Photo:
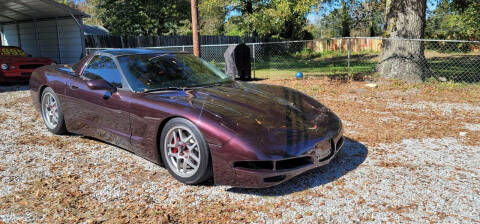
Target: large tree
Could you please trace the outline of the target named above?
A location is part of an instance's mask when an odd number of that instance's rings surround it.
[[[175,34],[185,26],[189,26],[190,14],[190,2],[187,0],[164,0],[160,1],[154,0],[94,0],[97,11],[97,15],[101,20],[103,25],[111,32],[115,34],[128,35],[152,35]]]
[[[382,42],[382,51],[380,57],[380,61],[377,67],[381,75],[388,78],[396,78],[411,82],[421,82],[424,77],[428,75],[429,71],[424,54],[424,45],[423,41],[405,40],[400,39],[421,39],[424,37],[426,5],[426,0],[387,0],[386,5],[386,16],[387,26],[386,35],[389,39]]]
[[[351,12],[352,22],[352,36],[367,36],[374,37],[383,34],[385,15],[384,17],[385,9],[385,0],[364,0],[362,1],[353,1],[350,12]]]

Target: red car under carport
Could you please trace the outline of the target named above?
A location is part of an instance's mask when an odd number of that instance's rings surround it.
[[[51,65],[54,61],[48,58],[37,58],[31,57],[20,48],[19,47],[5,46],[0,46],[0,82],[19,82],[28,81],[32,72],[37,68],[46,65]]]

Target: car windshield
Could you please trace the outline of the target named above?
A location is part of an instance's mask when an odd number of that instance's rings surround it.
[[[27,56],[27,55],[21,48],[13,47],[0,47],[0,55],[3,56]]]
[[[184,54],[138,54],[134,55],[119,56],[118,60],[126,78],[133,90],[139,92],[178,88],[186,88],[206,86],[225,83],[233,81],[228,76],[214,66],[199,58],[192,55]]]

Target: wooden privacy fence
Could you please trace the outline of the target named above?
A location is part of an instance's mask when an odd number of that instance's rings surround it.
[[[340,38],[336,38],[334,39],[328,39],[314,40],[306,43],[306,47],[316,52],[329,51],[348,51],[348,42],[350,41],[351,52],[372,51],[377,52],[381,50],[382,39],[362,39]]]
[[[126,36],[104,35],[86,35],[85,40],[86,48],[130,48],[151,47],[172,46],[193,45],[192,36],[179,36],[181,35],[173,36]],[[279,41],[279,39],[269,38],[248,37],[213,35],[202,35],[200,38],[200,44],[203,45],[231,44],[244,43],[251,43],[262,42]]]

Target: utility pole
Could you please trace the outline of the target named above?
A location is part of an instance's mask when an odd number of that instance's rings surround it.
[[[192,23],[192,27],[193,47],[193,52],[195,56],[199,57],[201,56],[200,47],[199,37],[198,18],[198,1],[196,0],[191,0],[191,7]]]

